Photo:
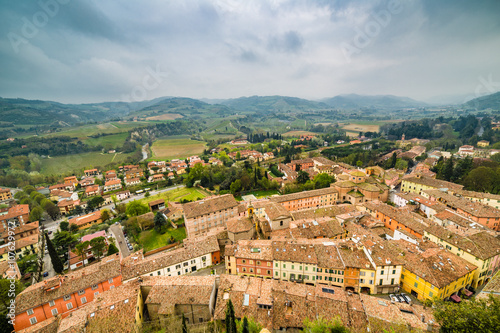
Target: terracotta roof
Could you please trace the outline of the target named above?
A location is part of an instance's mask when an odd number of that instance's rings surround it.
[[[107,332],[115,331],[131,333],[137,331],[135,325],[135,318],[138,294],[141,286],[137,283],[127,283],[100,294],[92,301],[73,311],[60,322],[58,333],[96,332],[101,330]]]
[[[238,258],[242,258],[258,260],[263,260],[272,261],[274,252],[272,250],[272,244],[270,240],[240,240],[235,244],[226,246],[226,253],[233,253],[234,256]]]
[[[68,221],[70,225],[71,224],[75,224],[78,226],[83,225],[90,222],[95,221],[101,218],[101,211],[99,210],[96,211],[89,214],[73,218]]]
[[[308,219],[313,219],[326,216],[333,217],[337,215],[348,213],[356,210],[355,206],[348,204],[342,204],[338,205],[327,206],[320,208],[314,208],[297,211],[291,212],[291,214],[295,220]]]
[[[225,194],[225,195],[208,198],[199,201],[183,204],[184,213],[186,218],[193,218],[199,216],[205,215],[227,209],[235,208],[239,203],[235,200],[233,195],[229,194]]]
[[[106,181],[104,186],[110,186],[114,185],[121,184],[121,180],[119,179],[116,179],[112,180]]]
[[[250,230],[254,227],[254,225],[251,219],[252,218],[244,217],[237,217],[239,218],[234,218],[230,219],[226,222],[227,230],[232,233],[246,232]]]
[[[405,262],[405,269],[411,272],[440,289],[450,284],[469,273],[478,268],[467,261],[443,249],[437,247],[428,248],[423,251],[413,244],[403,241],[395,241],[398,246],[403,249],[405,255],[402,257]]]
[[[294,239],[301,238],[309,239],[322,238],[332,238],[345,232],[336,219],[329,217],[321,217],[314,219],[307,219],[292,221],[289,229],[284,229],[272,231],[271,236],[273,239],[278,238],[290,238]]]
[[[271,197],[270,200],[279,203],[295,200],[312,197],[331,194],[338,194],[338,192],[335,188],[331,187],[327,187],[329,188],[318,189],[316,190],[306,191],[295,193],[283,195],[281,196]]]
[[[38,234],[27,236],[29,237],[22,238],[15,241],[15,249],[21,249],[27,246],[31,245],[35,246],[39,239],[39,234],[37,233]],[[2,255],[8,252],[9,250],[8,243],[0,247],[0,255]]]
[[[446,193],[439,190],[428,190],[424,191],[428,195],[437,199],[441,202],[445,204],[454,208],[460,209],[475,217],[493,217],[497,218],[500,217],[500,210],[493,208],[493,207],[476,202],[473,202],[462,197],[458,197],[451,194]]]
[[[491,235],[487,232],[483,231],[467,236],[462,236],[452,232],[438,225],[433,225],[425,228],[426,232],[435,236],[461,249],[465,252],[467,252],[482,260],[486,260],[500,254],[500,239]]]
[[[279,204],[274,202],[270,202],[264,206],[264,210],[269,219],[274,220],[280,218],[291,218],[291,215],[289,211]]]
[[[409,305],[405,303],[394,303],[389,300],[363,294],[359,294],[369,320],[372,318],[376,318],[380,320],[392,323],[405,323],[405,324],[423,331],[427,331],[427,325],[429,322],[436,323],[436,319],[434,318],[432,308],[424,308],[423,306],[415,304]]]
[[[164,204],[165,202],[165,200],[163,199],[157,199],[159,200],[155,200],[148,203],[149,205],[149,207],[151,207],[155,205],[157,205]]]
[[[69,273],[64,276],[57,276],[30,286],[20,293],[16,298],[16,314],[20,313],[48,302],[89,287],[94,284],[102,282],[120,275],[120,258],[118,253],[105,258],[100,262]],[[46,290],[47,284],[54,284],[61,286],[52,290]]]
[[[209,305],[211,296],[216,280],[216,276],[178,276],[172,277],[164,276],[159,279],[155,279],[154,284],[151,289],[145,302],[147,304],[160,304],[158,311],[159,314],[171,314],[175,312],[175,306],[188,304],[197,305]],[[142,285],[149,284],[148,280]]]

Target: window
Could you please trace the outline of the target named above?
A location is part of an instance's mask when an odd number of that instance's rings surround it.
[[[418,284],[416,281],[414,284],[415,289],[416,288],[418,288]]]
[[[85,292],[83,288],[82,290],[80,290],[78,291],[78,295],[83,295]]]
[[[64,301],[66,301],[70,300],[71,296],[70,295],[66,295],[63,297]]]
[[[283,221],[280,221],[280,226],[283,226]]]
[[[278,272],[275,272],[275,276],[278,276]]]
[[[361,273],[360,271],[360,276],[365,276],[365,272],[363,270]]]
[[[305,266],[305,270],[307,271],[308,270],[308,266]]]
[[[372,285],[373,284],[373,280],[369,280],[369,284]]]
[[[275,263],[275,267],[278,267],[278,263]]]
[[[395,284],[394,283],[394,278],[392,278],[391,281],[391,285]]]
[[[27,312],[28,315],[33,315],[34,313],[33,309],[29,309]]]
[[[55,303],[54,301],[50,301],[49,304],[50,307],[52,307],[56,304]]]
[[[364,279],[360,279],[360,283],[365,283]]]
[[[286,277],[286,273],[283,273],[283,277],[287,278]]]
[[[72,309],[73,307],[72,303],[67,303],[66,306],[68,310]]]
[[[82,297],[81,299],[81,303],[84,304],[87,302],[86,297]]]
[[[243,264],[246,264],[246,260],[244,258],[242,261]]]
[[[58,314],[58,310],[55,308],[56,309],[52,309],[51,312],[53,316],[56,316]]]
[[[379,281],[379,285],[382,285],[383,283],[383,279],[380,279]]]
[[[433,292],[429,291],[429,297],[433,297]]]
[[[37,323],[37,321],[36,317],[33,317],[29,319],[31,324],[33,325]]]
[[[271,262],[267,262],[267,266],[270,267],[271,266]]]
[[[392,274],[396,274],[396,270],[394,270],[393,269]]]
[[[256,261],[256,265],[261,265],[261,262],[260,261]]]
[[[267,270],[267,274],[270,275],[271,273],[271,271],[269,270]]]
[[[283,264],[283,268],[286,268],[286,264]]]
[[[95,284],[91,286],[91,289],[94,290],[98,288],[97,284]]]
[[[384,275],[384,270],[382,270],[381,273],[381,275]]]

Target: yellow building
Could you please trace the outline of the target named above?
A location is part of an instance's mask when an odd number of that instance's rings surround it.
[[[483,140],[479,141],[477,143],[478,148],[479,147],[485,147],[489,146],[490,142],[489,144],[489,141]]]
[[[38,245],[39,235],[35,234],[24,238],[19,239],[13,242],[15,255],[16,259],[20,259],[24,256],[28,254],[34,254],[38,252]],[[13,251],[10,247],[9,243],[8,243],[0,248],[0,262],[4,261],[9,260],[9,251]]]
[[[459,301],[459,292],[469,293],[465,289],[471,286],[475,272],[477,267],[457,256],[444,250],[437,248],[430,248],[421,253],[415,248],[415,252],[411,252],[405,253],[404,259],[406,262],[401,278],[401,286],[404,291],[412,295],[422,301],[426,300],[451,298]]]
[[[414,193],[421,195],[423,194],[423,191],[433,189],[442,189],[461,190],[464,186],[453,183],[441,180],[430,178],[424,177],[417,175],[418,176],[408,178],[402,180],[401,185],[401,192],[405,192]]]
[[[0,201],[3,201],[12,199],[12,194],[10,190],[11,189],[8,189],[0,188]]]
[[[466,237],[453,233],[442,227],[438,226],[430,226],[424,232],[424,236],[432,242],[442,246],[448,251],[465,260],[471,264],[477,267],[474,273],[472,286],[475,288],[486,282],[500,269],[500,240],[486,232],[480,232]]]
[[[370,268],[361,268],[360,271],[359,283],[360,291],[364,291],[369,290],[369,294],[374,294],[376,293],[375,288],[376,279],[375,275],[376,271],[374,269]]]

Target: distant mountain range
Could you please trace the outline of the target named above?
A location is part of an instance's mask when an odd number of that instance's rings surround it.
[[[242,112],[271,113],[289,113],[336,109],[345,110],[357,110],[366,108],[380,110],[395,110],[403,108],[414,108],[430,106],[429,104],[406,97],[387,95],[379,95],[371,96],[352,94],[347,94],[317,101],[285,96],[259,96],[243,97],[232,99],[206,99],[202,100],[178,97],[162,97],[147,101],[135,102],[109,102],[85,104],[66,104],[49,101],[4,98],[0,98],[0,127],[7,128],[12,125],[35,126],[43,125],[54,126],[70,126],[78,123],[99,122],[117,118],[124,119],[155,117],[165,114],[179,114],[183,117],[200,116],[208,117],[212,114],[222,116]],[[500,92],[489,95],[477,98],[467,102],[462,106],[479,110],[490,108],[500,110]]]
[[[390,95],[378,95],[372,96],[352,94],[348,94],[346,95],[340,95],[322,100],[322,102],[333,108],[342,109],[355,109],[364,108],[387,109],[406,108],[423,107],[428,106],[428,104],[406,97],[402,97]]]

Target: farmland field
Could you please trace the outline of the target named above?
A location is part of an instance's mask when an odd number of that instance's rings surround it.
[[[191,155],[196,155],[202,153],[206,146],[205,142],[193,140],[186,136],[178,136],[162,140],[158,140],[154,142],[151,148],[153,154],[152,158],[169,159],[181,158],[182,159],[187,157]]]
[[[317,133],[306,131],[302,131],[296,130],[294,131],[289,131],[283,134],[282,136],[285,137],[300,137],[300,135],[312,135],[316,136],[317,134]]]
[[[376,122],[360,122],[358,123],[350,123],[346,125],[343,125],[342,128],[348,131],[353,132],[357,132],[359,135],[359,132],[369,132],[367,131],[374,132],[378,132],[380,129],[380,124]]]
[[[55,174],[63,174],[78,171],[84,168],[90,168],[98,166],[104,167],[106,165],[112,162],[116,162],[118,163],[123,161],[132,154],[102,154],[98,152],[90,152],[86,153],[52,157],[53,158],[42,159],[42,164],[41,173],[46,175]]]
[[[184,117],[180,114],[170,113],[167,113],[163,114],[155,116],[147,117],[146,120],[155,120],[159,121],[168,120],[174,120],[179,118],[183,118]]]

